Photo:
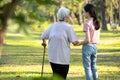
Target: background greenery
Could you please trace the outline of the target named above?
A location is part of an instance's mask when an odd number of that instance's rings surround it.
[[[71,15],[70,15],[73,19],[74,23],[73,27],[79,39],[79,40],[83,38],[84,34],[82,31],[84,19],[83,12],[83,8],[86,3],[90,3],[94,4],[97,9],[98,17],[100,21],[101,25],[101,40],[99,44],[98,45],[98,60],[97,65],[99,73],[99,80],[119,80],[120,78],[120,26],[119,28],[120,22],[120,0],[0,0],[0,58],[0,80],[29,80],[36,79],[40,78],[41,71],[41,67],[43,52],[43,47],[41,46],[41,42],[40,37],[43,31],[49,27],[52,23],[57,21],[56,14],[59,7],[64,6],[70,9],[71,11]],[[70,63],[71,63],[69,72],[68,76],[68,80],[85,80],[85,76],[81,58],[81,46],[75,48],[72,44],[71,47],[71,59]],[[46,53],[44,73],[44,77],[47,78],[51,77],[52,73],[48,60],[48,54]]]
[[[7,31],[5,42],[7,44],[4,44],[2,53],[2,57],[0,61],[0,80],[31,80],[35,78],[36,77],[40,77],[41,73],[41,67],[43,51],[43,47],[41,45],[40,35],[50,24],[45,23],[45,24],[42,25],[45,27],[40,28],[35,31],[29,31],[31,32],[27,35],[22,34],[24,33],[18,33],[14,32],[14,26],[11,26]],[[99,74],[99,80],[119,80],[120,78],[120,39],[120,35],[119,31],[118,33],[114,32],[109,26],[109,31],[101,31],[101,40],[99,44],[98,45],[98,59],[97,66]],[[81,46],[77,47],[74,47],[72,44],[71,46],[71,56],[70,67],[68,76],[68,80],[85,80],[85,76],[84,71],[82,64],[81,53]],[[44,72],[44,77],[51,77],[52,73],[48,60],[48,55],[46,51],[45,61]],[[73,27],[79,39],[79,40],[83,38],[84,34],[82,31],[83,26],[73,25]],[[120,30],[120,28],[117,29]]]

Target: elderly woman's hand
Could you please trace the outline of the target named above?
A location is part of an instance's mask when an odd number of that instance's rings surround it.
[[[47,44],[43,42],[41,45],[43,46],[47,46]]]
[[[47,47],[46,41],[44,38],[43,41],[41,45],[45,47],[46,45]]]

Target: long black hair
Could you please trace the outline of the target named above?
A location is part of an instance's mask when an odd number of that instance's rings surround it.
[[[85,12],[88,12],[89,13],[92,18],[93,16],[94,27],[95,25],[95,30],[98,30],[100,28],[100,24],[97,18],[96,11],[95,7],[91,4],[86,4],[84,7]]]

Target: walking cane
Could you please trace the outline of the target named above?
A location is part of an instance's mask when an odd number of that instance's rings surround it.
[[[41,76],[42,77],[43,77],[43,73],[44,65],[45,53],[46,49],[46,45],[43,45],[44,49],[43,56],[42,65]]]

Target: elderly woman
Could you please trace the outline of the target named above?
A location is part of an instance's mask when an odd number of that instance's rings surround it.
[[[64,80],[65,80],[67,76],[69,70],[70,54],[70,43],[74,44],[73,45],[77,44],[78,40],[77,42],[77,38],[76,35],[72,27],[67,23],[70,19],[70,10],[64,7],[61,7],[58,11],[57,16],[58,20],[59,21],[55,23],[50,26],[42,35],[42,37],[41,35],[43,41],[42,44],[44,47],[46,44],[46,39],[50,40],[49,41],[48,46],[48,52],[49,62],[50,62],[53,73],[53,77],[55,73],[56,74],[60,75]]]

